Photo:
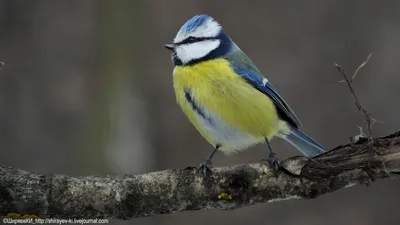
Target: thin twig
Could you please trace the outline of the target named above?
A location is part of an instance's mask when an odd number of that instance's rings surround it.
[[[370,58],[372,55],[372,53],[370,53],[366,60],[358,67],[352,77],[351,82],[353,82],[359,70],[363,67],[368,63]]]
[[[371,142],[372,138],[372,126],[376,120],[372,118],[370,114],[368,112],[361,104],[353,87],[353,82],[359,70],[367,64],[372,54],[372,52],[367,58],[357,69],[353,75],[351,79],[347,76],[344,70],[341,66],[334,62],[334,66],[337,68],[344,78],[344,81],[340,81],[337,83],[346,82],[348,86],[348,87],[354,98],[355,103],[359,111],[363,113],[365,117],[365,120],[367,124],[368,136],[368,138]]]

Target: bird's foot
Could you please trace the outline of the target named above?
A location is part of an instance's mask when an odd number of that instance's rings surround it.
[[[204,176],[206,176],[212,172],[212,163],[210,159],[208,159],[204,161],[200,166],[198,170],[198,172]]]
[[[268,163],[270,168],[273,170],[274,170],[275,173],[279,170],[280,166],[279,161],[275,153],[271,151],[269,155]]]

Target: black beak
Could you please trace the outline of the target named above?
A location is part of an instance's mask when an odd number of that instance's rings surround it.
[[[174,44],[173,43],[170,43],[166,44],[163,46],[169,50],[173,50],[174,48]]]

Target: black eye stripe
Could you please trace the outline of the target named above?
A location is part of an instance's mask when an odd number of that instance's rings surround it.
[[[177,45],[189,44],[193,43],[198,42],[205,40],[211,40],[215,38],[206,37],[202,37],[202,38],[190,36],[189,37],[180,42],[174,44]]]
[[[188,43],[193,43],[198,41],[198,38],[194,37],[189,37],[183,41],[186,41]]]

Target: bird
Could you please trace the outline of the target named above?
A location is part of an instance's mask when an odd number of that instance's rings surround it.
[[[176,100],[181,109],[201,135],[212,145],[213,149],[200,168],[211,170],[213,157],[218,150],[228,155],[235,153],[261,143],[266,143],[269,149],[268,162],[271,167],[277,169],[280,165],[277,157],[270,143],[273,137],[282,138],[291,144],[307,157],[311,157],[322,153],[326,151],[324,147],[309,136],[300,130],[301,124],[299,119],[277,91],[246,54],[237,45],[218,22],[211,16],[204,14],[199,14],[187,20],[177,33],[172,42],[165,44],[164,47],[170,50],[173,64],[173,84]]]

